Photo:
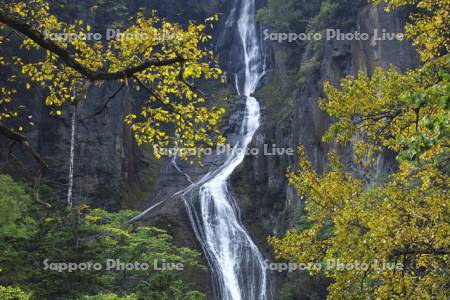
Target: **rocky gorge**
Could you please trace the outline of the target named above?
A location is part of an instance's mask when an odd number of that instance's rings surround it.
[[[323,95],[323,81],[337,82],[346,75],[356,75],[359,70],[371,74],[376,66],[388,67],[393,64],[402,71],[415,67],[419,61],[415,51],[408,41],[373,39],[373,32],[401,33],[406,20],[406,11],[385,12],[382,6],[363,3],[345,16],[352,21],[349,28],[372,36],[367,40],[337,40],[307,41],[300,45],[296,42],[264,40],[263,31],[272,27],[262,19],[257,27],[264,45],[265,75],[254,94],[261,104],[261,124],[249,147],[260,150],[255,154],[247,155],[244,161],[231,176],[230,184],[238,202],[242,221],[253,240],[268,260],[273,260],[273,253],[266,241],[268,236],[282,234],[301,216],[304,202],[287,182],[286,173],[289,167],[294,168],[298,159],[295,149],[302,144],[308,158],[319,172],[328,165],[326,152],[332,148],[336,149],[349,170],[370,182],[396,168],[395,155],[386,151],[378,157],[376,169],[368,170],[354,162],[352,144],[344,147],[322,142],[322,136],[334,120],[319,108],[319,100]],[[102,111],[103,101],[88,101],[96,99],[107,99],[117,87],[113,84],[105,83],[100,86],[90,86],[76,110],[77,123],[74,162],[74,201],[90,203],[95,206],[111,210],[122,209],[135,209],[140,211],[158,205],[142,218],[143,222],[168,230],[178,245],[201,249],[193,231],[183,202],[173,195],[221,164],[224,160],[220,155],[206,158],[202,166],[168,158],[156,159],[151,153],[148,146],[138,146],[130,129],[122,120],[141,102],[140,93],[123,88],[109,103],[106,110]],[[233,0],[196,0],[180,1],[176,0],[156,1],[123,0],[112,3],[103,1],[112,11],[99,10],[93,11],[75,1],[65,1],[71,15],[97,25],[99,30],[115,21],[115,16],[135,12],[140,8],[157,10],[159,14],[173,21],[185,24],[192,19],[199,22],[217,11],[222,14],[221,20],[212,33],[215,37],[213,47],[225,73],[226,85],[201,83],[201,87],[209,96],[211,105],[224,105],[228,111],[221,127],[231,142],[235,139],[242,117],[245,98],[234,96],[235,74],[240,73],[236,44],[236,23],[230,22],[224,17],[233,14]],[[50,166],[43,178],[43,183],[49,186],[61,197],[66,196],[68,184],[71,120],[74,110],[72,106],[65,106],[61,117],[49,116],[49,110],[42,104],[43,94],[20,91],[23,100],[30,108],[35,126],[26,130],[30,141]],[[273,296],[292,282],[299,285],[299,297],[303,296],[303,285],[310,285],[312,299],[322,299],[324,294],[323,280],[314,280],[305,275],[299,281],[290,274],[271,274]],[[2,157],[3,169],[19,177],[27,177],[27,169],[35,164],[22,152],[23,169]],[[201,290],[214,299],[210,272],[191,275]],[[267,3],[257,0],[257,8],[264,8]],[[92,110],[102,112],[92,116]],[[6,143],[2,143],[2,148],[7,148]],[[274,155],[268,155],[268,148]]]

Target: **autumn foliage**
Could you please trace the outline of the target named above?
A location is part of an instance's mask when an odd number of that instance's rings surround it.
[[[423,67],[401,74],[393,66],[387,70],[378,67],[371,76],[361,72],[355,77],[345,77],[337,87],[325,82],[325,96],[320,107],[336,120],[324,137],[324,141],[353,147],[355,164],[365,170],[374,170],[378,154],[387,150],[397,153],[397,171],[382,178],[364,178],[356,176],[348,167],[343,165],[335,152],[330,153],[329,166],[323,173],[318,173],[311,165],[301,147],[299,164],[296,170],[288,173],[289,182],[305,200],[305,216],[300,220],[298,228],[289,230],[282,238],[273,237],[269,238],[278,258],[304,263],[318,263],[326,266],[327,262],[339,260],[343,264],[365,264],[368,268],[345,269],[327,268],[322,272],[333,281],[329,288],[328,299],[446,299],[448,290],[450,242],[449,192],[450,96],[449,55],[448,1],[388,1],[388,10],[407,4],[416,5],[420,12],[412,16],[413,22],[406,26],[407,35],[417,46],[424,63]],[[376,268],[374,262],[392,265],[400,264],[401,268]]]

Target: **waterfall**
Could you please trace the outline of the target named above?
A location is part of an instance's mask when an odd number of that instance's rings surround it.
[[[229,189],[229,179],[234,170],[243,162],[247,148],[260,124],[260,107],[258,102],[252,95],[264,73],[265,65],[258,35],[254,22],[255,10],[255,0],[235,0],[233,9],[227,20],[228,24],[236,22],[241,45],[242,63],[242,70],[235,75],[236,89],[239,96],[244,97],[246,101],[244,116],[237,139],[230,154],[225,158],[225,162],[217,169],[204,175],[199,181],[193,182],[188,175],[184,174],[191,184],[171,197],[160,201],[131,220],[136,221],[167,200],[182,197],[196,236],[203,248],[213,273],[216,293],[221,300],[267,300],[268,279],[263,257],[247,232],[240,219],[240,215],[236,200]],[[183,173],[177,164],[175,156],[171,163],[179,172]]]
[[[241,40],[244,71],[236,74],[236,88],[239,95],[246,98],[246,108],[238,138],[232,152],[219,169],[204,176],[200,181],[184,191],[181,195],[184,201],[196,235],[202,245],[214,274],[217,292],[222,300],[260,300],[267,299],[267,276],[262,255],[247,232],[240,220],[239,209],[233,196],[229,189],[229,178],[235,169],[244,161],[245,151],[259,126],[260,112],[260,105],[252,95],[264,73],[264,66],[260,44],[254,22],[255,10],[255,0],[241,0],[234,3],[240,7],[233,8],[233,12],[238,11],[237,28]]]
[[[73,111],[71,121],[71,138],[70,142],[69,173],[69,181],[67,197],[67,206],[71,208],[73,205],[73,187],[74,169],[74,165],[75,145],[76,123],[76,119],[77,111],[76,106],[75,104]]]

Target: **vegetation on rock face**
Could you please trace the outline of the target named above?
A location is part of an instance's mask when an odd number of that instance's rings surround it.
[[[0,175],[0,207],[9,207],[9,218],[1,218],[0,235],[0,284],[1,299],[155,299],[203,299],[203,294],[192,290],[183,278],[183,272],[172,267],[164,271],[160,270],[163,266],[182,263],[184,270],[202,270],[203,268],[198,262],[199,253],[189,249],[175,246],[166,231],[127,222],[138,213],[131,211],[121,211],[114,213],[109,213],[103,210],[80,206],[70,210],[62,209],[43,210],[34,204],[24,188],[12,180],[9,176]],[[102,268],[71,271],[67,270],[57,270],[58,263],[93,264],[100,264]],[[123,263],[149,264],[149,270],[123,268],[119,266],[107,270],[108,260],[118,260]]]
[[[397,153],[398,169],[381,183],[367,182],[346,170],[335,153],[330,153],[329,168],[320,175],[315,171],[300,148],[301,159],[297,171],[288,173],[289,181],[305,200],[306,219],[300,229],[291,229],[283,238],[269,237],[278,257],[304,263],[312,262],[321,264],[324,268],[319,272],[334,280],[327,295],[331,299],[446,299],[448,289],[450,242],[450,218],[448,209],[449,189],[449,147],[450,87],[448,41],[449,32],[448,21],[448,1],[387,1],[389,10],[405,4],[415,4],[420,12],[413,16],[414,23],[407,25],[407,34],[417,46],[424,63],[420,68],[401,74],[393,68],[386,70],[378,68],[370,78],[364,73],[343,79],[337,88],[325,82],[326,98],[322,100],[321,107],[337,120],[324,137],[325,141],[343,144],[351,142],[354,148],[355,161],[368,168],[374,168],[378,154],[386,148]],[[339,262],[341,267],[332,264]]]
[[[293,30],[301,32],[306,30],[311,19],[320,7],[320,1],[302,1],[290,0],[286,1],[274,0],[269,0],[264,8],[261,8],[257,13],[257,20],[265,22],[273,28],[277,30]]]
[[[305,34],[308,33],[319,33],[323,31],[327,28],[334,28],[338,29],[349,30],[355,27],[357,17],[356,15],[364,1],[299,1],[291,0],[287,1],[269,0],[264,8],[258,9],[256,19],[262,22],[268,27],[270,32]],[[277,105],[286,98],[295,98],[292,92],[299,88],[304,89],[307,84],[314,84],[320,73],[321,62],[323,57],[323,40],[296,40],[291,43],[276,43],[277,45],[273,47],[273,56],[274,64],[278,65],[283,65],[282,74],[275,74],[273,85],[278,85],[283,90],[282,93],[288,95],[281,98],[276,95],[281,93],[276,90],[275,96],[265,95],[261,96],[268,101],[272,101]],[[282,84],[275,82],[280,80],[289,82],[287,84]],[[274,112],[278,115],[278,110],[267,110],[271,113]],[[289,110],[289,103],[286,103],[286,110]],[[288,119],[283,117],[282,122]],[[268,90],[267,86],[262,89]],[[304,62],[305,58],[309,61]],[[308,53],[305,57],[306,50]]]
[[[282,30],[285,32],[297,32],[295,33],[317,32],[327,28],[334,28],[347,29],[353,27],[356,21],[356,14],[363,1],[309,1],[301,0],[303,1],[290,0],[286,1],[278,0],[269,0],[266,6],[258,11],[257,20],[263,21],[276,30]]]

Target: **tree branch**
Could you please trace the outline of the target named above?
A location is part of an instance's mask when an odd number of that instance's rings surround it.
[[[47,207],[51,207],[51,205],[41,200],[40,201],[39,192],[40,183],[43,171],[43,170],[48,168],[48,164],[44,160],[31,146],[27,137],[15,131],[0,123],[0,135],[2,135],[9,139],[13,140],[15,144],[16,143],[20,143],[27,152],[38,162],[39,166],[38,170],[34,179],[34,195],[35,201],[46,206]]]
[[[140,87],[141,87],[155,98],[162,106],[168,110],[173,113],[177,113],[173,106],[169,103],[169,104],[164,103],[164,102],[158,94],[148,87],[137,77],[133,75],[133,80],[134,78]]]
[[[186,61],[186,59],[179,57],[163,60],[149,60],[139,65],[130,67],[116,72],[98,72],[90,70],[71,56],[69,52],[57,44],[50,40],[45,38],[41,33],[37,32],[29,25],[9,16],[6,15],[0,11],[0,22],[19,32],[34,41],[36,44],[58,56],[63,62],[87,78],[92,81],[125,79],[131,77],[136,73],[141,72],[151,67],[158,67],[176,64]]]
[[[125,82],[123,82],[111,95],[106,98],[106,100],[104,104],[100,110],[87,117],[81,120],[84,121],[90,119],[94,117],[103,113],[107,108],[111,100],[124,88],[125,84]]]
[[[187,81],[184,77],[185,65],[185,63],[183,62],[180,69],[178,76],[178,79],[190,89],[191,91],[199,93],[203,96],[205,96],[205,94],[199,89],[192,84]]]
[[[27,137],[7,127],[1,123],[0,124],[0,135],[2,135],[12,140],[21,144],[24,148],[39,164],[42,168],[48,168],[47,164],[42,158],[31,146]]]

